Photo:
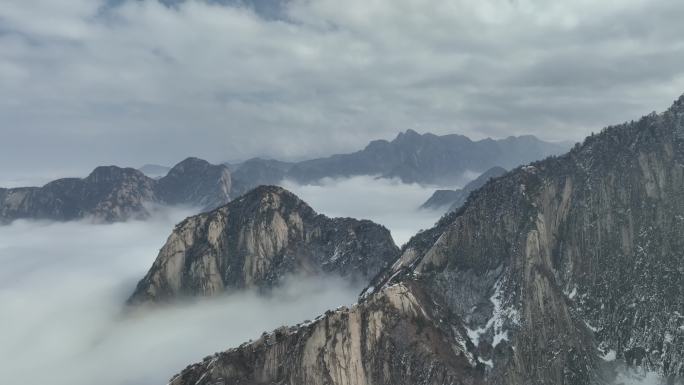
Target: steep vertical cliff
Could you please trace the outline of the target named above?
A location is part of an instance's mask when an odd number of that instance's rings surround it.
[[[135,292],[129,300],[131,304],[166,301],[185,296],[210,296],[229,290],[248,288],[270,289],[288,275],[329,273],[366,282],[396,259],[399,251],[392,241],[389,231],[373,222],[348,218],[329,218],[319,214],[293,194],[277,186],[261,186],[228,204],[210,212],[188,218],[176,226],[147,275],[140,281]]]
[[[599,384],[611,381],[613,359],[659,373],[674,383],[684,377],[684,162],[684,95],[666,113],[648,115],[638,121],[608,128],[586,140],[565,155],[530,164],[491,181],[470,196],[462,208],[442,218],[435,227],[415,236],[402,250],[402,255],[391,267],[378,275],[353,308],[330,312],[310,325],[276,331],[255,342],[208,358],[187,368],[170,382],[175,385],[196,384],[451,384],[468,383],[503,384]]]

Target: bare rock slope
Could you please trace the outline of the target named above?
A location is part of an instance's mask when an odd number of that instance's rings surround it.
[[[330,312],[311,323],[278,330],[248,344],[206,358],[172,378],[171,385],[264,384],[568,384],[577,385],[610,383],[615,360],[659,373],[671,383],[681,383],[684,372],[684,154],[684,95],[665,113],[648,115],[640,120],[608,128],[586,140],[565,155],[530,164],[491,181],[470,196],[464,206],[443,218],[435,227],[417,235],[403,248],[401,257],[369,286],[356,306]]]
[[[369,221],[346,218],[329,218],[316,212],[292,193],[280,187],[272,186],[261,186],[215,210],[188,218],[176,226],[148,273],[140,282],[129,300],[130,304],[170,301],[185,296],[212,296],[226,291],[248,288],[267,289],[277,285],[286,275],[331,273],[366,283],[397,258],[399,251],[386,228]]]

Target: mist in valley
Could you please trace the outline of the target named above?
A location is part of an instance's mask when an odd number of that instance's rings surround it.
[[[123,304],[139,280],[144,276],[176,223],[198,210],[190,208],[156,208],[150,220],[108,224],[94,224],[87,220],[63,223],[19,220],[0,229],[0,306],[3,310],[3,325],[0,329],[0,358],[6,365],[0,365],[0,377],[9,383],[36,384],[44,383],[80,385],[162,384],[188,364],[200,360],[207,355],[234,347],[283,325],[292,325],[314,318],[329,309],[354,304],[362,288],[335,277],[299,277],[288,280],[269,295],[246,292],[156,308],[127,312]],[[332,217],[351,217],[369,219],[386,226],[399,246],[421,229],[430,228],[444,212],[439,210],[418,210],[419,206],[434,192],[435,187],[402,183],[398,180],[359,176],[350,178],[325,179],[314,185],[300,185],[288,180],[280,184],[293,192],[319,212]],[[624,369],[617,364],[618,375],[614,384],[635,385],[654,385],[664,383],[656,374]]]
[[[0,378],[7,384],[137,384],[162,384],[188,364],[214,352],[226,350],[250,339],[257,339],[262,332],[312,319],[327,309],[354,303],[361,288],[332,277],[291,280],[268,296],[260,296],[250,292],[130,313],[125,312],[123,304],[152,263],[174,224],[192,212],[187,210],[167,210],[159,212],[151,220],[102,225],[92,224],[87,221],[60,223],[17,221],[0,229],[0,306],[3,310],[0,333]]]
[[[302,185],[286,180],[281,183],[283,187],[293,192],[310,205],[318,212],[331,217],[351,217],[361,219],[368,219],[383,225],[389,229],[396,244],[401,247],[405,243],[420,230],[431,228],[435,223],[446,211],[446,207],[441,210],[419,209],[420,205],[426,201],[434,192],[437,187],[417,184],[406,184],[397,179],[378,178],[371,176],[356,176],[348,178],[324,178],[316,184]],[[478,173],[468,173],[463,176],[464,184],[478,176]],[[459,188],[463,186],[459,185],[452,188]]]
[[[0,366],[0,377],[11,383],[38,384],[47,382],[57,384],[161,384],[188,364],[214,352],[226,350],[283,325],[293,325],[315,317],[329,309],[353,304],[362,288],[335,277],[303,278],[291,279],[268,295],[246,292],[140,311],[125,312],[124,302],[147,271],[176,223],[198,210],[190,208],[180,209],[156,208],[150,220],[97,225],[87,220],[66,223],[18,220],[0,229],[0,306],[3,310],[3,326],[0,330],[0,361],[12,364]],[[331,217],[346,216],[373,220],[388,227],[398,245],[404,244],[418,229],[431,227],[443,212],[417,209],[433,192],[435,188],[364,176],[342,179],[326,179],[315,185],[300,185],[287,181],[282,183],[316,210]]]

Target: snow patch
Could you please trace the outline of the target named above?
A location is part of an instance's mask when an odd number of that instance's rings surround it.
[[[508,321],[519,326],[520,320],[520,316],[517,310],[511,306],[504,306],[503,300],[502,280],[498,280],[494,287],[494,293],[489,299],[494,306],[492,313],[492,317],[486,322],[485,326],[477,329],[466,328],[468,336],[473,342],[477,346],[482,335],[486,333],[491,329],[494,335],[492,345],[494,348],[504,341],[509,341],[508,330],[504,329],[504,324]]]
[[[491,368],[493,368],[493,361],[491,359],[487,360],[484,360],[480,358],[478,358],[478,361]]]
[[[611,349],[607,352],[601,357],[604,361],[614,361],[616,358],[616,351]]]
[[[594,327],[585,320],[584,322],[588,329],[589,328],[592,332],[596,333],[598,330],[598,328]]]

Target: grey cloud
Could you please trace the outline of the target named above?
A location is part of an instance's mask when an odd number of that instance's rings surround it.
[[[304,1],[175,1],[160,3],[154,0],[100,1],[73,0],[67,3],[39,1],[16,2],[0,9],[3,32],[0,36],[0,112],[3,139],[0,143],[0,173],[42,169],[46,174],[78,169],[82,173],[99,164],[141,165],[148,162],[171,164],[191,153],[216,162],[260,155],[298,159],[357,149],[372,139],[393,137],[397,131],[411,128],[438,133],[462,133],[476,138],[530,133],[551,140],[575,140],[606,125],[638,117],[647,111],[665,109],[684,89],[684,27],[681,22],[684,6],[678,0],[629,0],[624,2],[467,0],[449,1]]]

